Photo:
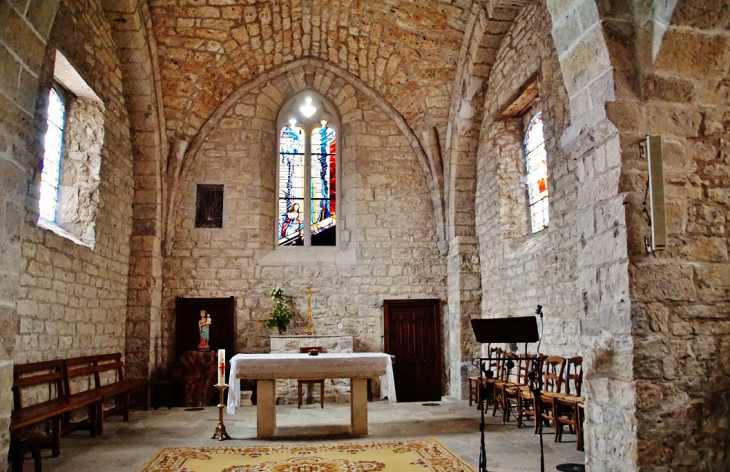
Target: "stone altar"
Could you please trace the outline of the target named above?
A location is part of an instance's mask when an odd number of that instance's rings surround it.
[[[322,346],[325,353],[353,353],[354,336],[322,335],[275,335],[270,337],[270,350],[271,354],[299,353],[300,347],[307,347]],[[348,404],[350,400],[350,383],[348,379],[326,378],[325,383],[325,403]],[[276,404],[297,404],[297,379],[278,379],[276,383]],[[306,404],[319,402],[319,388],[313,396],[306,386],[303,401]]]
[[[257,437],[264,438],[274,436],[276,432],[275,393],[275,383],[277,379],[297,378],[307,380],[333,378],[349,378],[352,393],[351,410],[351,431],[353,435],[368,435],[367,415],[368,411],[366,386],[368,378],[384,376],[391,390],[390,401],[395,403],[395,397],[391,356],[383,353],[325,353],[315,356],[300,353],[292,354],[238,354],[231,359],[229,379],[230,390],[227,412],[234,415],[236,408],[240,403],[239,379],[257,379]]]

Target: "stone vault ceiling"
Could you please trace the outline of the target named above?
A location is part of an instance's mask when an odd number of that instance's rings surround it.
[[[328,61],[355,75],[389,101],[414,129],[436,126],[443,130],[447,118],[452,85],[471,1],[465,0],[150,0],[152,22],[158,46],[168,136],[189,140],[212,113],[233,91],[258,75],[299,58],[310,56]]]

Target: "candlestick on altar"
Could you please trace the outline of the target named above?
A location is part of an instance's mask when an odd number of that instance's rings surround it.
[[[219,390],[220,397],[219,398],[219,404],[216,406],[219,410],[219,420],[214,433],[211,439],[217,439],[221,441],[228,439],[231,439],[226,430],[223,419],[223,409],[225,408],[224,399],[224,392],[228,385],[224,383],[220,382],[219,384],[214,386]]]
[[[302,292],[308,296],[307,322],[306,333],[308,335],[314,335],[314,331],[313,327],[312,318],[311,299],[312,295],[319,292],[312,291],[311,284],[305,292]]]

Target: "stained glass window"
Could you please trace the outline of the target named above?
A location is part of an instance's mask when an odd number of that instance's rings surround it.
[[[278,119],[280,132],[279,136],[277,241],[278,246],[337,246],[337,133],[337,119],[332,105],[322,97],[310,91],[306,91],[290,99],[280,110]]]
[[[63,137],[65,118],[65,107],[59,93],[52,87],[49,94],[49,100],[47,112],[47,132],[45,138],[43,165],[42,169],[39,208],[41,218],[55,223],[58,203],[58,191],[60,179],[60,170],[63,142]]]
[[[312,132],[311,157],[311,183],[310,187],[311,205],[311,222],[312,246],[320,245],[329,246],[336,244],[336,148],[336,132],[333,128],[324,126],[315,128]]]
[[[548,197],[546,153],[543,130],[543,123],[542,114],[538,113],[530,122],[525,137],[526,167],[532,234],[541,231],[549,225],[549,201]]]
[[[304,237],[303,233],[305,205],[304,197],[305,183],[305,136],[303,127],[293,126],[283,126],[280,135],[279,170],[279,199],[278,212],[279,216],[278,233],[278,245],[283,246],[300,246],[304,244]]]

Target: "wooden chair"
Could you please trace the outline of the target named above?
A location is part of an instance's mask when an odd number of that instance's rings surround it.
[[[582,419],[579,404],[583,404],[584,399],[581,395],[582,381],[583,374],[582,367],[583,360],[580,356],[567,359],[566,370],[565,395],[557,397],[555,403],[555,424],[556,428],[555,437],[556,442],[562,442],[563,427],[567,425],[572,434],[573,430],[577,436],[578,450],[582,450]]]
[[[301,408],[302,402],[302,385],[307,384],[309,392],[313,384],[320,384],[320,400],[321,408],[325,407],[324,406],[324,379],[308,380],[301,380],[297,379],[297,386],[298,408]],[[323,353],[323,349],[320,345],[315,347],[300,347],[299,352],[302,353],[308,353],[313,350],[315,350],[319,353]]]
[[[521,427],[522,417],[519,406],[520,400],[520,391],[529,391],[529,375],[535,364],[532,360],[527,360],[528,354],[520,354],[518,362],[516,378],[514,385],[508,386],[504,389],[503,397],[504,401],[505,422],[510,421],[510,415],[513,414],[517,420],[519,428]]]
[[[566,359],[560,356],[548,356],[544,363],[543,387],[536,411],[536,428],[535,433],[539,432],[539,421],[549,424],[555,420],[555,399],[561,396],[564,383],[564,379]]]
[[[482,393],[484,391],[488,406],[493,403],[493,384],[496,379],[494,378],[489,379],[482,373],[481,377],[479,374],[469,377],[469,406],[472,406],[472,399],[476,402],[479,408],[481,408],[481,399]],[[493,357],[497,355],[501,355],[501,348],[491,348],[488,356]],[[490,361],[489,369],[495,369],[497,366],[497,361]],[[480,377],[482,383],[479,385]]]
[[[517,398],[516,402],[517,414],[517,426],[520,428],[524,419],[530,417],[535,418],[537,409],[535,406],[534,395],[528,384],[517,388]],[[530,361],[528,367],[528,376],[533,370],[536,371],[536,375],[543,376],[543,371],[542,366],[547,356],[538,353],[536,361]]]
[[[504,407],[505,403],[504,398],[504,392],[505,388],[517,385],[513,381],[516,376],[516,370],[517,364],[514,364],[518,357],[513,353],[506,351],[501,358],[498,368],[498,375],[493,385],[493,392],[494,406],[492,414],[494,417],[497,411],[501,409],[504,420],[505,414]],[[514,365],[510,369],[508,365],[511,361]]]
[[[469,406],[473,406],[473,402],[479,404],[479,399],[480,389],[486,385],[485,378],[481,376],[482,380],[482,385],[479,385],[480,376],[469,376],[469,390],[468,394],[469,400]]]

